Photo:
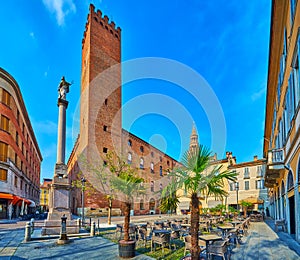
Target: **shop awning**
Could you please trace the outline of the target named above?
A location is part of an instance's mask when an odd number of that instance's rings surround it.
[[[24,203],[25,203],[29,205],[33,202],[31,201],[30,201],[27,199],[14,195],[13,194],[12,204],[14,205],[18,203],[19,202],[21,203],[24,199]]]
[[[180,201],[179,205],[178,206],[179,209],[182,210],[189,210],[190,208],[190,201]]]
[[[8,199],[12,200],[13,199],[13,195],[11,194],[4,193],[0,193],[0,199]]]
[[[36,207],[36,203],[33,201],[29,199],[27,200],[31,203],[27,206],[32,207]]]

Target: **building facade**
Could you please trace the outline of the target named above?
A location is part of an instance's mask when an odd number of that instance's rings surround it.
[[[22,96],[20,89],[16,81],[8,72],[0,68],[0,218],[13,218],[30,212],[39,202],[40,165],[42,160],[42,156],[39,149],[30,121]]]
[[[52,184],[52,180],[53,179],[45,178],[44,177],[43,182],[40,186],[40,208],[42,212],[44,212],[49,210],[49,199],[50,185]]]
[[[265,182],[265,186],[269,188],[270,210],[271,216],[275,219],[286,219],[288,232],[293,235],[300,242],[300,200],[299,192],[300,170],[300,133],[299,129],[300,121],[299,105],[300,97],[299,61],[300,53],[300,14],[299,1],[292,0],[286,1],[272,0],[272,10],[270,34],[268,78],[267,87],[266,110],[264,141],[263,153],[267,160]]]
[[[121,87],[121,29],[115,27],[114,22],[110,22],[107,16],[103,17],[101,11],[95,11],[94,5],[90,5],[90,9],[82,42],[82,63],[81,86],[80,117],[80,133],[69,159],[68,164],[69,180],[74,183],[79,176],[84,176],[87,181],[86,185],[94,187],[93,192],[84,192],[84,206],[85,214],[97,215],[106,214],[108,207],[107,195],[100,191],[101,187],[97,187],[97,178],[91,173],[84,171],[79,159],[84,157],[87,162],[105,162],[107,153],[113,151],[122,156],[126,162],[138,169],[138,173],[145,181],[146,195],[140,198],[136,198],[132,209],[135,214],[152,214],[159,213],[159,192],[168,182],[167,174],[177,163],[174,159],[157,149],[138,137],[122,128]],[[82,188],[74,187],[72,192],[71,203],[73,213],[80,214],[82,207]],[[112,203],[113,208],[121,208],[121,202],[116,198]]]
[[[266,159],[259,159],[255,155],[253,161],[248,162],[236,163],[228,167],[228,170],[237,172],[237,178],[236,182],[229,182],[229,185],[227,201],[227,205],[237,208],[239,204],[238,208],[241,212],[242,209],[241,202],[244,201],[252,203],[253,205],[251,209],[255,211],[260,211],[264,210],[269,206],[268,201],[268,196],[267,189],[264,185],[265,170],[266,166]]]

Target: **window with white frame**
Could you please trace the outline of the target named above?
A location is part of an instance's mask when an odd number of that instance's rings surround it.
[[[261,180],[256,180],[256,189],[264,189],[264,180],[263,179]]]
[[[249,169],[250,168],[246,167],[244,169],[244,178],[250,178]]]
[[[127,158],[128,165],[129,164],[133,163],[132,162],[132,155],[129,151]]]
[[[257,166],[257,177],[263,177],[263,167],[264,166],[261,165]]]
[[[245,181],[244,185],[245,183],[245,190],[249,190],[250,186],[249,188],[250,184],[249,186],[249,181]]]
[[[150,164],[150,169],[151,173],[154,173],[154,163],[152,161]]]
[[[144,160],[141,156],[140,161],[140,169],[144,169]]]

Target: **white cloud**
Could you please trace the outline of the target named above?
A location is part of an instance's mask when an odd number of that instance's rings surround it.
[[[264,85],[261,89],[251,95],[252,102],[253,101],[255,101],[259,99],[259,97],[260,99],[263,94],[264,96],[266,89]]]
[[[54,13],[56,17],[56,20],[59,26],[60,26],[64,25],[65,19],[66,16],[71,13],[76,13],[76,7],[72,0],[43,0],[43,3],[50,13]]]

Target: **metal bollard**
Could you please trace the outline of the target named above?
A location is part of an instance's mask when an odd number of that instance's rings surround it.
[[[79,217],[77,220],[77,227],[78,225],[80,230],[81,228],[81,219]]]
[[[30,222],[26,222],[25,231],[25,235],[24,242],[28,242],[31,241],[31,224]]]
[[[31,235],[34,231],[34,220],[36,219],[33,218],[32,217],[30,222],[31,224]]]
[[[91,225],[90,234],[90,236],[95,236],[95,232],[96,224],[94,220]]]

